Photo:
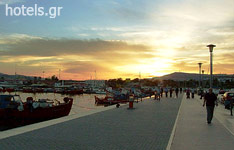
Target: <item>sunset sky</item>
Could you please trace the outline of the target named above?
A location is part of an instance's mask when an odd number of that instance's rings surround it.
[[[97,79],[121,78],[134,78],[138,77],[140,71],[143,78],[165,75],[174,72],[198,72],[198,62],[204,63],[202,67],[207,75],[209,68],[209,52],[206,45],[211,44],[215,44],[214,55],[214,73],[219,73],[234,74],[234,0],[0,0],[0,72],[10,74],[16,73],[24,75],[43,76],[43,70],[46,77],[59,74],[59,68],[61,71],[61,79],[72,79],[81,80],[94,78],[96,69]],[[28,7],[34,7],[34,3],[46,8],[57,6],[62,7],[61,15],[53,19],[43,16],[5,16],[5,4],[14,7],[20,7],[24,5]]]

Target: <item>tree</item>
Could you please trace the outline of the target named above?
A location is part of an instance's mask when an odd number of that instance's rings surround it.
[[[56,81],[58,81],[58,79],[54,74],[51,78],[51,80]]]

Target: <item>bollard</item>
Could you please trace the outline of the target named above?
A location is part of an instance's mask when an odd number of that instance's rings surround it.
[[[129,109],[132,109],[133,107],[133,101],[129,101]]]
[[[134,96],[135,95],[130,95],[129,98],[129,108],[127,109],[133,109]]]

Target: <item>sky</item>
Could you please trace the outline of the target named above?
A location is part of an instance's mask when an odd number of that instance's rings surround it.
[[[54,75],[59,76],[60,69],[60,79],[72,79],[76,80],[97,79],[124,78],[138,78],[140,73],[142,78],[146,78],[163,75],[175,72],[180,72],[199,73],[198,63],[203,62],[202,68],[205,72],[205,74],[209,74],[209,51],[206,46],[209,44],[216,44],[213,54],[214,58],[214,73],[230,74],[234,74],[234,4],[234,0],[94,0],[0,0],[0,73],[28,75],[48,77]],[[51,18],[47,16],[6,16],[6,4],[12,8],[24,6],[27,7],[35,7],[35,4],[46,9],[53,7],[62,7],[60,15],[55,18]]]

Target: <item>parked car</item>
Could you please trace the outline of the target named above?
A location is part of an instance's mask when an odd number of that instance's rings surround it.
[[[218,93],[223,95],[226,91],[222,89],[221,89],[218,91],[220,92]]]
[[[222,99],[222,103],[225,105],[225,109],[229,109],[230,107],[230,102],[232,99],[234,105],[234,91],[230,92],[225,92]]]

